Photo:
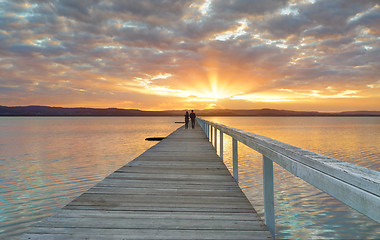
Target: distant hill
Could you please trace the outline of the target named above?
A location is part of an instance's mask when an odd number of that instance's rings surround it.
[[[128,109],[108,108],[104,109],[94,108],[67,108],[59,107],[37,106],[22,106],[12,107],[0,106],[0,116],[169,116],[173,115],[172,111],[145,111],[134,109]]]
[[[59,107],[37,106],[20,106],[14,107],[0,106],[0,116],[183,116],[186,110],[149,111],[145,111],[136,109],[130,109],[108,108],[104,109],[96,108],[67,108]],[[287,110],[265,109],[237,110],[229,109],[209,109],[205,110],[194,110],[198,116],[380,116],[380,111],[348,111],[344,112],[328,113],[312,111],[293,111]]]

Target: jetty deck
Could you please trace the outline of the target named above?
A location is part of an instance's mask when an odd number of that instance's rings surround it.
[[[272,237],[267,227],[252,206],[234,179],[197,123],[196,129],[186,129],[182,127],[171,133],[168,137],[152,147],[131,162],[114,172],[50,217],[46,218],[20,239],[271,239]]]

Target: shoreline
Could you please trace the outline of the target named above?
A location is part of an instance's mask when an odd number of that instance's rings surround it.
[[[78,117],[129,117],[148,117],[179,116],[183,116],[186,110],[172,110],[152,111],[148,111],[136,109],[103,108],[68,108],[44,106],[18,106],[14,107],[0,106],[0,116],[9,117]],[[353,111],[331,112],[305,111],[281,110],[264,108],[262,109],[209,109],[201,110],[193,109],[198,116],[209,116],[244,117],[380,117],[380,111],[369,111],[365,110]]]

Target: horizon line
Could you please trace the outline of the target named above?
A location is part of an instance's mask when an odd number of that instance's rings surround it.
[[[341,113],[360,112],[373,112],[380,113],[380,110],[350,110],[328,111],[306,110],[295,110],[287,109],[265,108],[243,108],[245,109],[237,108],[236,109],[230,108],[214,108],[198,109],[194,108],[178,109],[153,110],[149,109],[129,108],[107,107],[67,107],[57,106],[41,105],[37,105],[31,104],[33,105],[24,105],[22,106],[18,105],[10,106],[0,105],[0,107],[12,108],[16,108],[39,107],[49,108],[72,109],[82,109],[105,110],[113,110],[111,109],[120,110],[131,110],[145,112],[157,112],[180,111],[192,111],[190,110],[199,111],[256,111],[265,110],[282,111],[297,112],[316,113],[337,114]]]

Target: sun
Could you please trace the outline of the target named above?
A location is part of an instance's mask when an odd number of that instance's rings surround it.
[[[231,94],[228,93],[222,90],[215,88],[210,91],[208,95],[211,96],[209,97],[216,100],[223,99],[227,99],[231,97]]]
[[[219,72],[217,69],[213,68],[209,73],[208,75],[208,79],[209,85],[205,90],[205,92],[207,97],[215,100],[216,101],[220,99],[226,99],[230,98],[233,94],[229,90],[230,88],[224,84],[223,83],[222,79],[219,78]]]
[[[196,98],[192,100],[195,100],[209,102],[215,102],[219,100],[226,99],[231,99],[234,95],[235,94],[228,90],[228,88],[218,86],[218,82],[213,82],[212,84],[208,86],[204,86],[197,91],[195,91],[193,95]]]

